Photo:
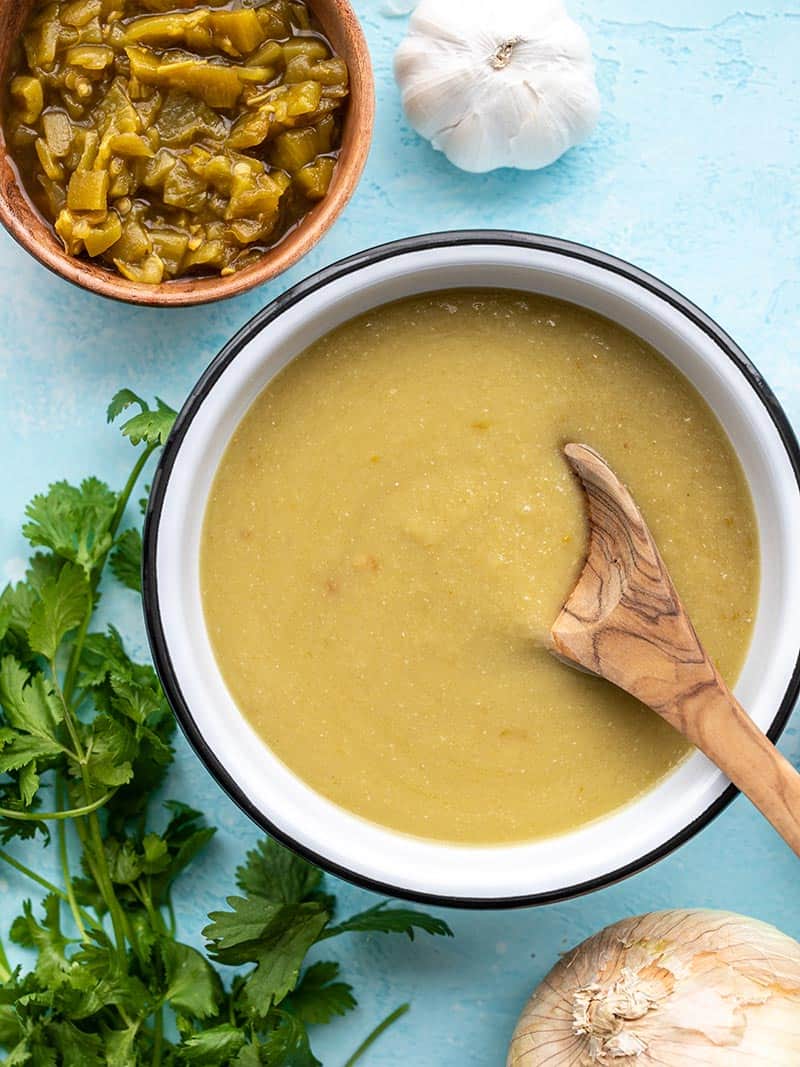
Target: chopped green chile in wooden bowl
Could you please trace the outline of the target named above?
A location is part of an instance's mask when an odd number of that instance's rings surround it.
[[[190,275],[229,275],[254,263],[296,225],[327,192],[335,170],[349,88],[347,63],[337,57],[306,4],[297,0],[261,0],[195,4],[179,0],[38,0],[12,53],[4,107],[6,141],[29,197],[54,227],[68,254],[98,259],[130,281],[153,284]]]

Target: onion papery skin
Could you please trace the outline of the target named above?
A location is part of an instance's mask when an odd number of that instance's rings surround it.
[[[564,956],[535,991],[522,1012],[510,1046],[506,1067],[800,1067],[800,944],[770,925],[730,912],[703,910],[675,910],[647,914],[622,921],[601,931]]]

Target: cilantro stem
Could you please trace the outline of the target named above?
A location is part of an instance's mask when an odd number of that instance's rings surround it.
[[[346,1061],[344,1067],[352,1067],[389,1027],[409,1011],[410,1005],[406,1003],[398,1007],[373,1030],[357,1049],[353,1055]]]
[[[119,959],[124,963],[125,951],[126,923],[113,887],[106,858],[96,806],[88,801],[91,791],[91,785],[86,766],[86,756],[77,730],[77,716],[70,703],[65,689],[60,685],[54,662],[51,667],[55,689],[64,708],[64,719],[77,754],[88,814],[75,817],[75,824],[88,862],[111,918]],[[80,832],[82,818],[88,819],[89,838]],[[94,605],[90,605],[86,626],[82,628],[85,635]],[[64,893],[61,899],[70,899]]]
[[[155,906],[152,899],[151,886],[152,879],[148,877],[146,882],[143,883],[141,897],[145,909],[153,927],[158,933],[163,935],[167,933],[167,928],[162,914]]]
[[[170,936],[174,938],[176,936],[177,928],[177,923],[174,905],[170,894],[168,894],[166,905],[169,918],[169,927],[168,927]]]
[[[63,821],[59,821],[57,828],[58,847],[65,890],[74,921],[83,941],[88,940],[78,904],[75,896],[69,864],[68,850],[66,832],[66,827]],[[60,775],[56,780],[56,797],[59,804],[64,803],[66,790]],[[66,817],[70,817],[69,813],[61,813]]]
[[[110,541],[109,548],[98,561],[91,578],[89,603],[74,640],[62,688],[58,686],[64,707],[67,728],[79,759],[87,810],[75,818],[87,817],[91,848],[87,854],[95,878],[111,917],[118,955],[123,962],[125,957],[126,922],[112,883],[105,853],[97,810],[102,804],[93,805],[88,802],[91,791],[85,765],[85,758],[78,734],[76,716],[71,704],[84,644],[95,608],[95,597],[113,541],[123,517],[132,493],[145,465],[158,445],[147,446],[138,458],[120,495],[109,528]],[[95,859],[91,863],[92,852]]]
[[[139,888],[133,883],[128,887],[135,896],[145,910],[154,931],[161,935],[165,935],[169,933],[162,914],[154,905],[150,888],[151,879],[148,877],[146,882],[143,881]],[[174,936],[173,930],[168,936]]]
[[[125,952],[126,922],[114,890],[107,862],[97,811],[92,809],[87,816],[76,817],[75,824],[88,862],[111,918],[117,950],[120,960],[124,962]],[[91,788],[82,747],[77,734],[74,713],[62,693],[65,707],[65,719],[70,725],[71,732],[75,731],[75,742],[81,755],[80,770],[85,798],[91,794]],[[87,820],[89,836],[81,832],[82,818]]]
[[[82,774],[85,761],[85,754],[80,739],[77,728],[76,716],[71,707],[59,679],[55,656],[48,662],[55,693],[59,700],[63,710],[64,720],[73,748],[72,754],[81,768]],[[87,789],[87,799],[89,794]]]
[[[119,527],[131,495],[146,464],[150,457],[159,446],[159,444],[148,444],[144,451],[139,457],[120,495],[116,510],[109,529],[113,539]]]
[[[102,807],[113,797],[117,790],[115,789],[108,792],[95,802],[79,808],[42,813],[38,812],[23,812],[0,808],[0,817],[14,820],[35,822],[40,821],[61,821],[80,817],[91,813]]]
[[[125,952],[126,923],[113,887],[106,858],[97,811],[88,800],[91,793],[91,784],[86,765],[86,756],[78,732],[77,716],[71,705],[65,687],[60,686],[55,662],[50,662],[55,690],[64,708],[64,720],[76,751],[86,804],[90,810],[88,815],[75,817],[76,830],[81,826],[80,819],[87,818],[90,838],[80,834],[86,857],[111,918],[119,960],[124,962]],[[82,627],[84,637],[93,611],[93,597],[85,621],[86,625]],[[73,647],[73,659],[78,644]],[[69,900],[64,893],[61,898]]]
[[[6,984],[10,979],[12,975],[12,970],[1,939],[0,942],[0,984]]]
[[[0,850],[0,858],[18,871],[38,884],[49,892],[59,896],[62,900],[66,901],[66,893],[44,878],[36,873],[9,854],[3,850]]]
[[[92,866],[97,883],[109,912],[114,932],[118,954],[124,966],[125,959],[126,922],[112,883],[107,861],[98,817],[96,811],[87,817],[91,847],[95,857],[95,861]]]
[[[163,1005],[160,1005],[155,1016],[153,1044],[153,1050],[152,1067],[160,1067],[162,1061],[163,1047],[163,1032],[164,1028]]]
[[[17,860],[12,856],[3,850],[0,850],[0,860],[4,861],[19,872],[69,905],[69,901],[66,892],[61,889]],[[91,916],[84,909],[79,908],[82,918],[86,924],[96,925]]]
[[[65,677],[63,689],[65,704],[69,704],[74,690],[80,658],[87,633],[95,609],[94,596],[96,589],[96,583],[92,583],[90,600],[90,604],[82,620],[74,641]]]

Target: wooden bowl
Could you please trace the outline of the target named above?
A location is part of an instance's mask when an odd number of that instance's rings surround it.
[[[329,192],[278,244],[253,265],[229,276],[192,277],[151,285],[129,281],[108,268],[86,259],[67,255],[51,226],[31,203],[21,183],[3,134],[0,128],[0,221],[16,241],[48,268],[73,283],[93,292],[129,303],[154,306],[187,306],[231,298],[271,279],[292,266],[316,244],[341,213],[356,188],[368,156],[374,120],[374,82],[367,43],[349,0],[311,0],[310,5],[338,55],[349,64],[351,95],[344,122],[340,157]],[[24,25],[35,0],[0,0],[0,86],[5,88],[11,48]]]

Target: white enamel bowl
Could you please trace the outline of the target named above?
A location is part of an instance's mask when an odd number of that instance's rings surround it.
[[[557,240],[514,233],[478,231],[413,238],[368,251],[326,269],[286,293],[254,318],[209,366],[182,409],[155,476],[146,527],[144,576],[147,624],[156,667],[181,724],[198,755],[234,800],[264,829],[336,874],[392,894],[453,905],[484,906],[541,903],[582,893],[627,876],[668,853],[708,823],[736,794],[722,774],[697,753],[653,790],[625,808],[577,832],[527,844],[495,847],[463,847],[414,839],[364,821],[329,802],[302,782],[270,752],[238,711],[215,662],[204,621],[198,571],[201,528],[209,487],[229,438],[255,397],[283,366],[316,339],[349,318],[383,303],[428,290],[465,286],[505,287],[546,294],[590,308],[630,329],[663,353],[694,385],[713,408],[738,452],[753,494],[760,531],[763,574],[754,638],[736,693],[757,723],[775,740],[785,724],[799,689],[800,505],[798,446],[784,413],[754,367],[716,324],[676,292],[634,267],[596,251]]]

